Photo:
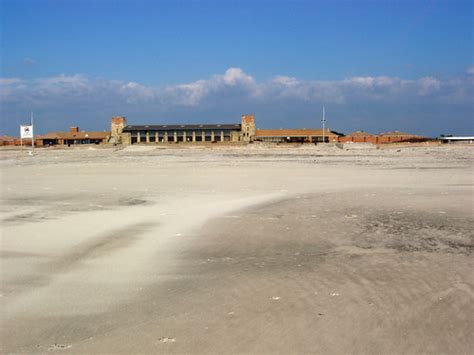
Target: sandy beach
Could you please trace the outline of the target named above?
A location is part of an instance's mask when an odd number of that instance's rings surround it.
[[[258,144],[239,147],[165,149],[152,146],[132,146],[125,149],[100,148],[38,149],[32,158],[22,151],[0,150],[1,182],[1,353],[61,352],[84,353],[376,353],[471,353],[474,348],[474,258],[474,148],[467,146],[433,146],[376,148],[363,145],[323,146],[266,147]]]

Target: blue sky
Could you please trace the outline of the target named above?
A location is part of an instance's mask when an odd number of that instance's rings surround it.
[[[1,32],[0,112],[2,120],[0,132],[14,134],[33,109],[37,118],[39,131],[62,130],[76,124],[87,130],[107,130],[111,115],[125,115],[132,123],[197,122],[236,122],[242,113],[254,112],[259,127],[318,127],[322,104],[327,106],[329,127],[344,132],[361,129],[377,132],[396,129],[431,135],[446,134],[474,134],[472,119],[474,115],[473,1],[256,1],[97,1],[46,1],[0,0]]]

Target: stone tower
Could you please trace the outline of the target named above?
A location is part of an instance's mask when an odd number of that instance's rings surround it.
[[[256,133],[256,129],[254,113],[249,115],[242,115],[241,130],[242,134],[241,139],[244,141],[250,142],[254,140]]]
[[[114,143],[122,143],[122,139],[121,138],[123,130],[126,125],[126,118],[121,116],[116,116],[112,118],[111,123],[111,142]]]

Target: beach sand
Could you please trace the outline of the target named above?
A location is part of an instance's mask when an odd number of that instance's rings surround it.
[[[279,148],[252,145],[232,148],[160,149],[150,146],[130,147],[122,150],[89,148],[73,149],[38,149],[34,158],[18,151],[0,151],[2,200],[1,273],[1,352],[165,353],[470,353],[474,347],[474,286],[472,249],[474,242],[474,149],[464,146],[372,148],[362,145]]]

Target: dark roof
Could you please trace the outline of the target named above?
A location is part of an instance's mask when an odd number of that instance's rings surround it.
[[[202,130],[209,129],[220,130],[224,129],[237,130],[241,130],[241,124],[192,124],[178,125],[175,124],[171,125],[128,125],[124,127],[123,131],[126,132],[145,130],[177,130],[175,131],[184,130]]]

